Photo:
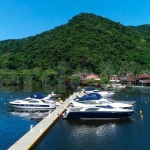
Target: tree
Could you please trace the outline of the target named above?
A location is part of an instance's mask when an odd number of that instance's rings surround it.
[[[57,72],[55,70],[51,69],[46,69],[48,70],[45,70],[41,76],[42,84],[43,85],[56,85],[58,83],[58,79]]]
[[[109,84],[110,82],[109,78],[107,77],[102,77],[101,80],[99,80],[100,83]]]
[[[85,81],[88,86],[93,85],[94,85],[95,82],[94,79],[88,79]]]
[[[77,89],[79,85],[81,80],[79,76],[72,76],[70,81],[71,83],[71,87],[77,91]]]

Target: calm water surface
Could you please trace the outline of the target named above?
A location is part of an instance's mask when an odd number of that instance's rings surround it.
[[[41,121],[44,117],[48,115],[49,111],[45,110],[39,111],[31,111],[27,110],[23,111],[21,109],[17,109],[13,108],[9,105],[9,101],[12,101],[18,99],[23,99],[27,97],[28,97],[35,92],[41,92],[46,94],[50,93],[55,89],[51,88],[35,88],[27,87],[23,89],[22,89],[19,87],[10,87],[8,88],[4,87],[0,87],[0,150],[5,150],[9,148],[12,145],[20,138],[26,133],[30,130],[30,125],[32,125],[34,126]],[[63,88],[61,90],[61,88],[57,91],[55,92],[62,94],[62,97],[60,97],[64,100],[68,95],[72,93],[72,91],[69,91]]]
[[[38,144],[34,149],[37,150],[99,150],[97,149],[106,150],[129,150],[133,149],[144,150],[149,150],[150,148],[150,102],[149,104],[150,96],[150,89],[127,89],[125,90],[116,90],[113,98],[117,100],[135,100],[136,104],[134,108],[136,112],[129,118],[120,120],[112,121],[90,120],[65,120],[60,118],[42,140]],[[22,99],[27,97],[31,95],[33,91],[39,92],[50,93],[50,89],[36,89],[32,90],[27,88],[27,90],[13,89],[9,90],[1,87],[0,92],[0,149],[5,150],[9,148],[13,144],[21,137],[30,130],[30,125],[35,125],[41,121],[49,112],[43,111],[41,112],[37,111],[29,112],[27,111],[23,112],[18,110],[14,110],[9,104],[9,100],[10,101],[17,99]],[[65,99],[72,91],[65,90],[57,93],[62,93],[62,99]],[[142,110],[144,118],[142,119],[139,114],[140,110]]]
[[[115,121],[85,120],[65,120],[61,118],[52,128],[47,134],[44,138],[37,146],[34,150],[100,150],[98,149],[105,150],[131,150],[135,149],[140,150],[149,150],[150,148],[150,105],[149,101],[150,97],[149,90],[144,91],[137,89],[133,90],[129,89],[128,90],[116,91],[116,94],[114,95],[114,99],[119,100],[136,100],[135,113],[129,118]],[[141,109],[144,117],[143,120],[139,114]]]

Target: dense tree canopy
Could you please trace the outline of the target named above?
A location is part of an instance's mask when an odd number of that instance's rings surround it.
[[[0,41],[0,61],[1,59],[0,68],[2,70],[14,70],[22,72],[24,70],[33,70],[36,68],[38,68],[44,72],[43,77],[48,76],[47,80],[42,80],[46,82],[51,78],[54,78],[54,74],[60,73],[61,67],[63,71],[63,75],[69,75],[73,73],[77,70],[88,70],[88,72],[93,72],[97,74],[113,74],[120,73],[121,75],[121,70],[132,71],[137,71],[131,67],[135,66],[139,66],[139,68],[149,70],[150,64],[150,26],[148,25],[136,26],[138,27],[130,26],[124,26],[121,24],[102,17],[87,13],[82,13],[78,15],[69,20],[67,24],[57,27],[52,30],[44,32],[35,36],[29,37],[19,40],[10,40]],[[126,69],[127,65],[123,67],[124,61],[132,65],[127,68]],[[61,62],[65,62],[64,65],[60,66]],[[18,80],[14,75],[14,80]]]

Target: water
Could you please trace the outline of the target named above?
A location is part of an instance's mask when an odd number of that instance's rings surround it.
[[[130,89],[125,90],[117,90],[115,96],[114,94],[114,99],[119,100],[131,100],[136,101],[136,105],[134,108],[136,113],[133,114],[130,118],[113,121],[89,120],[65,120],[61,118],[51,129],[43,139],[38,144],[35,148],[35,150],[99,150],[97,149],[106,150],[131,150],[135,149],[140,150],[150,150],[150,126],[149,128],[150,122],[150,105],[149,101],[150,97],[150,91],[144,92],[139,89],[134,90]],[[141,118],[140,114],[140,110],[142,110],[143,118]]]
[[[45,88],[47,87],[40,89],[42,88],[35,88],[31,87],[22,89],[19,87],[11,87],[7,88],[5,87],[1,87],[0,90],[0,150],[6,150],[25,134],[30,130],[30,125],[36,126],[35,125],[38,123],[46,116],[49,114],[49,110],[35,111],[36,110],[32,111],[27,110],[23,111],[21,109],[17,109],[13,108],[9,105],[9,101],[12,101],[18,99],[23,99],[27,97],[28,97],[35,92],[42,92],[46,94],[50,93],[55,89]],[[58,89],[61,95],[62,100],[64,100],[66,96],[70,94],[73,92],[63,89]]]
[[[140,149],[149,150],[150,148],[150,127],[149,129],[150,121],[150,91],[147,89],[143,90],[139,89],[128,89],[124,90],[116,90],[115,92],[114,99],[119,100],[132,100],[137,102],[134,108],[136,113],[135,113],[129,118],[120,120],[112,121],[90,120],[65,120],[61,118],[54,124],[50,130],[34,149],[37,150],[85,150],[96,150],[100,149],[105,150],[128,150],[132,149],[142,150]],[[26,133],[30,130],[30,125],[34,126],[42,120],[49,112],[44,111],[40,112],[30,111],[32,112],[27,111],[23,112],[18,110],[12,109],[8,102],[15,99],[21,99],[25,98],[29,96],[34,92],[40,92],[50,93],[50,90],[46,89],[42,89],[26,90],[14,89],[14,87],[11,89],[0,89],[0,149],[5,150],[9,148],[13,144]],[[62,98],[65,99],[72,91],[64,90],[62,93]],[[142,110],[143,118],[140,117],[140,110]]]
[[[0,93],[0,128],[0,146],[2,150],[4,150],[8,148],[14,143],[23,135],[30,130],[29,129],[29,128],[31,124],[35,125],[36,124],[41,120],[34,120],[27,116],[28,115],[29,115],[28,113],[24,114],[20,114],[16,112],[12,112],[11,109],[12,109],[10,105],[7,103],[13,98],[20,98],[16,95],[20,95],[20,97],[26,97],[28,94],[15,93],[10,93],[12,94],[12,98],[10,98],[10,94],[8,93]]]

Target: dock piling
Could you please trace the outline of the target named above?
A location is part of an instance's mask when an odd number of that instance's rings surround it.
[[[33,129],[33,125],[30,125],[30,130],[32,133]]]
[[[43,130],[42,125],[40,125],[40,132],[44,131]]]

